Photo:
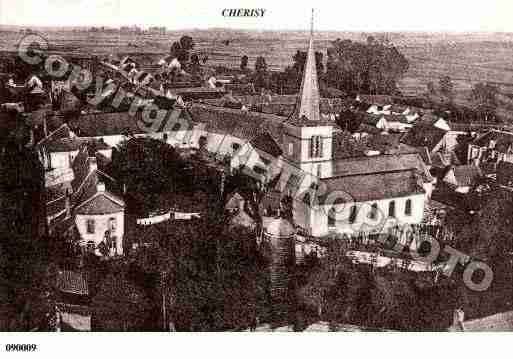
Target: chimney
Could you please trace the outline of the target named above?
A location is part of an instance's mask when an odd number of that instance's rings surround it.
[[[95,157],[90,157],[88,158],[89,168],[89,172],[93,172],[93,171],[97,170],[97,161]]]
[[[68,189],[66,189],[65,198],[65,218],[67,219],[71,217],[71,203],[70,194]]]
[[[126,194],[127,192],[127,187],[126,183],[123,183],[123,194]]]
[[[97,192],[105,192],[105,184],[102,182],[98,182],[97,187]]]

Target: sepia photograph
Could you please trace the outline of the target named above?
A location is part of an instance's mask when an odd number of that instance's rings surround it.
[[[376,1],[299,3],[136,0],[0,0],[0,343],[2,352],[37,352],[42,341],[29,332],[154,332],[148,336],[177,332],[228,332],[263,333],[282,332],[404,332],[513,332],[513,24],[509,19],[513,6],[502,0],[481,1],[381,2]],[[26,334],[25,341],[8,339],[12,332]]]

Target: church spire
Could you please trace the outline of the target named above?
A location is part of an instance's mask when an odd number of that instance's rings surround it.
[[[311,23],[309,47],[307,54],[300,91],[297,108],[297,116],[300,118],[304,116],[309,120],[314,121],[318,121],[320,118],[320,112],[319,105],[320,99],[317,72],[315,53],[313,43],[313,34],[314,10],[312,9]]]

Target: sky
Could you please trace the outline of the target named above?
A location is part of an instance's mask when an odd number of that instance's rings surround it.
[[[510,17],[513,12],[513,1],[508,0],[317,0],[309,2],[303,1],[249,0],[94,0],[0,0],[0,25],[60,26],[106,26],[137,25],[144,27],[158,25],[172,30],[219,27],[243,29],[282,30],[299,30],[308,29],[311,8],[315,6],[315,29],[320,30],[349,31],[412,31],[487,32],[513,32],[513,22]],[[222,9],[241,8],[262,8],[266,10],[264,18],[228,18],[221,15]]]

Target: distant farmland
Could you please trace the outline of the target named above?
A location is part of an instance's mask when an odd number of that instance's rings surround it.
[[[160,34],[132,34],[55,31],[43,32],[51,47],[63,49],[67,48],[72,52],[94,54],[105,56],[109,54],[144,53],[156,60],[167,52],[172,42],[177,40],[183,33],[192,36],[196,43],[196,51],[202,55],[208,56],[208,65],[222,65],[238,68],[241,56],[248,55],[250,67],[258,56],[264,56],[271,70],[280,70],[291,64],[293,54],[298,50],[304,50],[307,45],[307,32],[254,32],[216,29],[212,31],[198,30]],[[407,58],[410,63],[409,71],[398,85],[404,94],[413,95],[425,92],[427,83],[432,80],[436,84],[441,76],[448,75],[453,79],[456,90],[466,94],[474,82],[490,82],[500,86],[504,93],[513,93],[513,34],[438,34],[416,33],[389,34],[392,41]],[[369,34],[332,32],[316,33],[316,49],[325,53],[331,41],[337,38],[364,41]],[[15,32],[0,32],[0,50],[14,50],[22,34]],[[229,40],[228,46],[223,42]]]

